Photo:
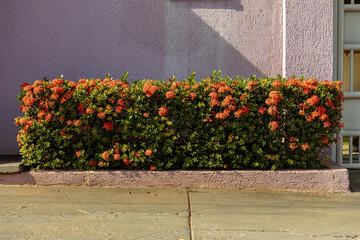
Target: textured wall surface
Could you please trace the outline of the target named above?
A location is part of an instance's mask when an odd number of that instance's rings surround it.
[[[1,0],[0,6],[0,75],[2,86],[0,90],[0,154],[17,154],[19,149],[15,140],[18,129],[13,124],[13,119],[21,114],[16,97],[20,90],[20,84],[24,82],[30,83],[45,76],[53,78],[62,73],[66,79],[73,80],[80,78],[103,77],[109,72],[115,77],[119,77],[123,72],[130,71],[130,80],[149,78],[154,79],[165,79],[174,74],[180,79],[184,78],[192,71],[197,72],[198,77],[206,77],[213,70],[221,70],[226,75],[234,76],[239,75],[245,76],[256,75],[260,77],[267,75],[274,76],[281,72],[282,40],[282,6],[280,0],[109,0],[105,1],[89,0],[65,0],[59,1],[37,0]]]
[[[289,77],[295,75],[299,77],[304,76],[317,78],[320,80],[333,80],[335,76],[333,76],[333,58],[334,54],[333,43],[333,29],[334,25],[333,16],[333,0],[321,0],[317,1],[309,0],[286,0],[286,75]]]
[[[275,76],[282,71],[282,64],[285,64],[286,76],[292,75],[313,77],[333,80],[333,0],[286,0],[286,46],[285,62],[282,62],[283,36],[282,12],[283,8],[281,0],[111,0],[104,1],[88,0],[65,0],[61,1],[33,0],[1,0],[0,5],[0,75],[2,86],[0,90],[0,154],[17,154],[19,149],[15,140],[18,129],[13,124],[13,119],[21,114],[16,97],[20,90],[20,84],[24,82],[32,82],[45,76],[52,78],[64,73],[66,79],[73,80],[83,77],[103,77],[109,72],[116,78],[126,71],[130,72],[130,80],[149,78],[154,79],[165,79],[174,74],[180,79],[184,78],[192,71],[196,71],[199,78],[208,76],[212,70],[220,70],[226,75],[259,76]]]

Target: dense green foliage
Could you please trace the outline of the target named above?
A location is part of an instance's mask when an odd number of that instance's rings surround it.
[[[24,116],[16,119],[15,123],[23,128],[19,131],[18,139],[25,165],[38,169],[95,169],[100,168],[164,170],[172,169],[296,169],[324,167],[324,162],[319,159],[319,152],[335,141],[334,133],[339,132],[342,126],[340,122],[343,95],[340,82],[319,81],[315,79],[249,78],[222,78],[215,71],[211,77],[196,83],[194,74],[184,81],[176,81],[174,77],[166,81],[143,80],[129,84],[126,79],[127,73],[120,79],[81,79],[77,82],[68,81],[60,78],[49,81],[35,81],[33,85],[23,84],[19,98]]]

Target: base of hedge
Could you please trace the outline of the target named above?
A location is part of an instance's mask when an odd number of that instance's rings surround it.
[[[311,192],[315,191],[338,192],[349,192],[349,175],[348,170],[339,166],[329,160],[327,169],[313,170],[280,170],[276,171],[262,170],[246,170],[212,171],[208,170],[202,171],[186,171],[182,170],[170,171],[147,171],[131,170],[97,171],[64,171],[60,170],[50,171],[30,171],[14,174],[0,174],[0,184],[7,185],[71,186],[104,186],[128,188],[149,187],[168,187],[191,188],[237,189],[260,190],[291,191],[296,191]]]

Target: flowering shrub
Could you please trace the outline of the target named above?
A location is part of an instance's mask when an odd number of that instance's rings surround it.
[[[60,79],[49,81],[35,81],[33,85],[23,84],[19,98],[24,116],[15,119],[15,123],[21,127],[18,137],[24,164],[36,169],[88,169],[107,168],[160,170],[173,169],[281,169],[320,168],[325,166],[323,161],[319,160],[319,152],[337,140],[333,137],[342,127],[340,122],[343,96],[340,82],[319,81],[315,79],[300,79],[240,78],[232,79],[220,77],[215,71],[212,76],[196,83],[194,74],[184,81],[176,81],[174,77],[166,81],[143,80],[129,84],[126,79],[127,73],[120,79],[81,79],[77,82]]]

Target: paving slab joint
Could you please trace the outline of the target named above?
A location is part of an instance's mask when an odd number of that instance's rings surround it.
[[[188,203],[188,220],[189,228],[190,240],[194,240],[194,238],[192,226],[192,206],[190,194],[190,193],[194,191],[192,191],[187,188],[186,190]]]

